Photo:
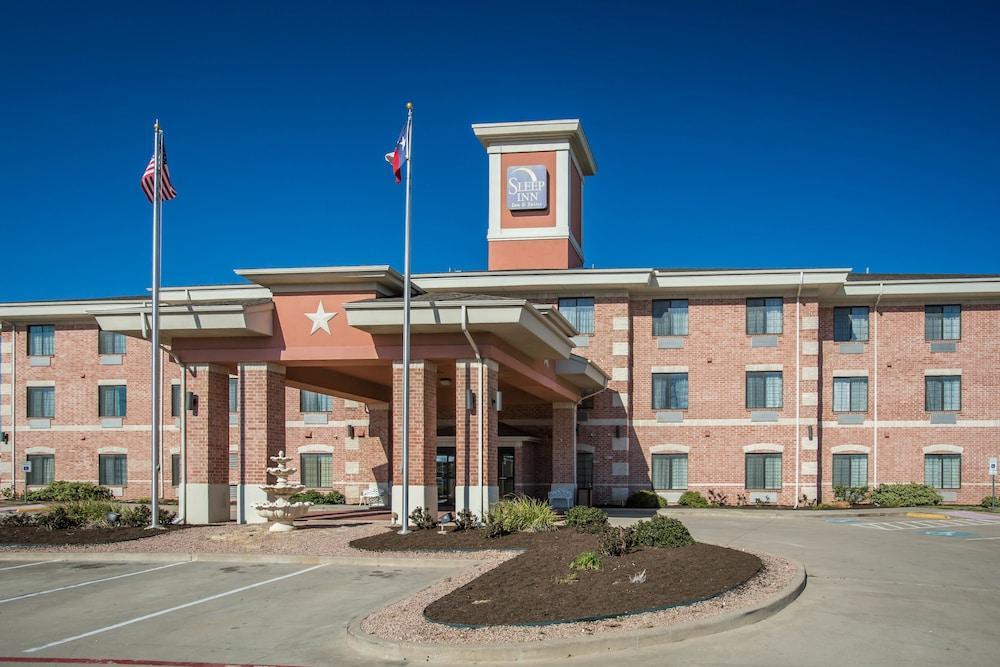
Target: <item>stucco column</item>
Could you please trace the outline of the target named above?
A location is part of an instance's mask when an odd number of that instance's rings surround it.
[[[576,495],[576,446],[577,404],[572,402],[561,402],[552,404],[552,491],[569,491],[571,495],[569,505],[575,505]]]
[[[498,364],[492,360],[461,359],[456,361],[455,403],[456,485],[456,512],[467,508],[480,515],[499,499],[498,480],[498,451],[499,441],[496,399],[498,384]],[[479,463],[480,429],[482,429],[483,467],[482,484],[479,477]],[[482,373],[482,394],[480,402],[480,373]]]
[[[228,453],[229,423],[229,410],[228,397],[229,373],[225,367],[207,364],[189,366],[188,388],[197,398],[197,404],[187,417],[186,487],[187,497],[186,513],[188,524],[204,524],[230,520]]]
[[[411,361],[410,367],[409,456],[409,512],[420,506],[433,512],[437,511],[436,461],[437,425],[437,367],[432,361]],[[392,511],[402,522],[402,495],[404,486],[402,473],[403,375],[403,364],[396,361],[393,365],[393,397],[392,416],[393,438],[393,466]]]
[[[271,363],[244,363],[239,366],[239,399],[241,423],[242,453],[239,459],[240,467],[237,473],[237,521],[248,523],[263,523],[267,521],[253,509],[254,503],[265,502],[267,497],[260,485],[275,481],[267,475],[266,468],[275,465],[268,459],[286,449],[285,400],[285,370],[283,366]],[[291,467],[300,468],[297,458],[290,463]],[[295,457],[295,452],[286,452],[287,455]]]

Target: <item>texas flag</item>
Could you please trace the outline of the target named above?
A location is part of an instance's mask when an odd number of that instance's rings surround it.
[[[406,123],[398,138],[393,152],[385,154],[385,159],[392,167],[396,183],[400,183],[402,179],[402,171],[403,163],[409,159],[409,148],[408,144],[410,120],[408,118]]]

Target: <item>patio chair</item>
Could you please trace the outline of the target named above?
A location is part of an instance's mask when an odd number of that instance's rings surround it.
[[[359,505],[369,507],[385,507],[385,501],[382,493],[377,483],[370,483],[368,489],[361,492]]]
[[[573,493],[570,489],[565,488],[561,488],[550,491],[548,495],[549,504],[554,509],[569,509],[572,507]]]

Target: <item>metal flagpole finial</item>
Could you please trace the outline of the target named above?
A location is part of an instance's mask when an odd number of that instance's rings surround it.
[[[408,102],[407,101],[406,106],[407,109],[412,111],[413,109],[413,104],[412,102]]]
[[[154,122],[154,130],[159,131],[160,129],[160,125],[158,120],[157,118]]]

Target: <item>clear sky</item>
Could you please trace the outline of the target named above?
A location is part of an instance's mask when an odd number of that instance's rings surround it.
[[[164,285],[233,282],[232,268],[387,263],[402,269],[403,187],[395,185],[383,159],[402,127],[407,99],[415,101],[413,267],[418,272],[486,268],[487,159],[468,126],[473,122],[582,118],[599,167],[584,191],[585,259],[588,267],[849,267],[876,272],[1000,272],[1000,3],[809,2],[540,2],[513,0],[502,3],[277,2],[61,3],[25,1],[0,3],[0,210],[3,248],[0,300],[140,294],[149,284],[150,208],[137,183],[151,152],[151,121],[161,118],[178,199],[165,204]]]

